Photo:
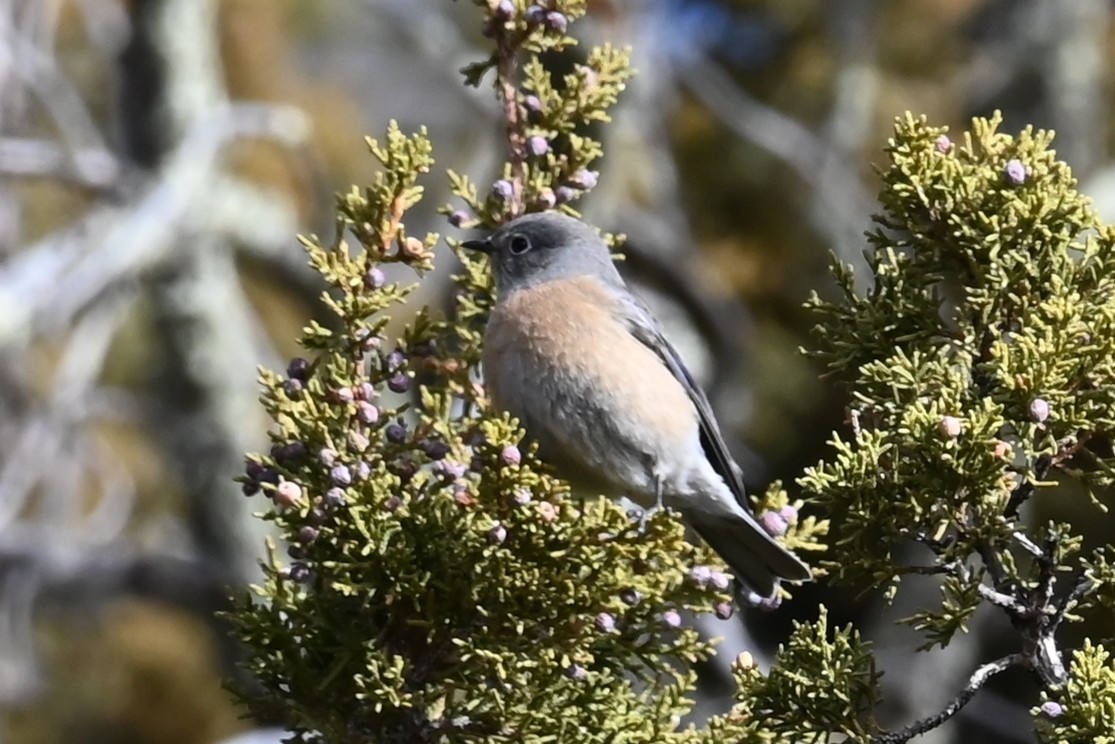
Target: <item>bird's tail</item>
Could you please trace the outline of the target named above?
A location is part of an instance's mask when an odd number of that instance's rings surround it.
[[[771,537],[749,514],[742,512],[730,515],[701,512],[686,514],[686,520],[697,534],[726,562],[731,571],[754,591],[764,597],[772,596],[780,579],[795,581],[806,581],[812,578],[809,567]]]

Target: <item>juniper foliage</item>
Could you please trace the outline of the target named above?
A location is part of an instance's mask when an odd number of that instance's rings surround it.
[[[1047,741],[1092,741],[1073,732],[1084,719],[1113,730],[1115,690],[1095,668],[1110,663],[1091,645],[1080,650],[1066,670],[1058,632],[1063,621],[1110,609],[1112,571],[1103,549],[1084,552],[1079,527],[1060,522],[1033,525],[1026,515],[1036,499],[1090,494],[1097,514],[1105,508],[1097,495],[1110,490],[1115,472],[1110,440],[1115,422],[1115,230],[1101,222],[1051,147],[1052,133],[1027,128],[1016,137],[999,132],[1000,118],[974,120],[972,131],[954,143],[945,129],[909,115],[897,120],[880,196],[883,212],[876,217],[867,254],[875,283],[861,294],[853,285],[851,267],[834,267],[843,294],[839,301],[810,300],[818,318],[815,355],[851,389],[848,430],[833,437],[834,457],[810,470],[800,481],[809,499],[831,513],[841,561],[827,564],[834,580],[855,585],[889,585],[891,596],[908,574],[939,575],[940,603],[905,620],[925,635],[925,649],[947,645],[983,603],[995,605],[1008,616],[1019,635],[1018,651],[995,666],[996,673],[1012,666],[1029,667],[1051,699],[1065,696],[1065,724],[1038,710],[1039,730]],[[921,731],[941,722],[930,716]]]
[[[695,735],[678,724],[691,705],[692,664],[713,652],[692,627],[691,616],[729,606],[728,581],[705,548],[688,543],[677,518],[662,513],[640,528],[619,505],[604,498],[573,498],[536,458],[515,421],[491,412],[476,372],[480,323],[491,301],[491,279],[484,263],[464,254],[454,318],[438,318],[424,308],[395,340],[385,336],[389,318],[414,288],[389,281],[381,266],[401,263],[421,278],[431,269],[439,235],[412,235],[406,214],[424,194],[419,181],[434,165],[426,132],[407,135],[393,124],[383,139],[367,142],[381,169],[373,184],[339,196],[336,238],[328,244],[315,236],[304,240],[311,265],[331,287],[322,300],[336,322],[306,327],[301,339],[310,360],[294,359],[286,373],[262,372],[263,404],[274,421],[272,452],[250,456],[244,481],[246,493],[262,492],[270,500],[262,518],[274,522],[288,547],[286,558],[272,548],[263,582],[228,615],[250,655],[246,665],[259,688],[239,693],[253,713],[286,724],[297,741],[683,741]],[[585,10],[581,2],[551,4],[565,22],[528,20],[523,7],[479,4],[495,48],[490,64],[464,70],[474,83],[491,67],[508,122],[509,157],[501,179],[481,197],[469,178],[450,172],[451,187],[469,211],[463,219],[444,209],[457,224],[494,226],[528,209],[563,207],[593,187],[600,143],[576,132],[587,122],[603,121],[630,73],[625,50],[597,48],[556,88],[538,55],[574,44],[563,28]],[[822,528],[811,518],[789,532],[805,543]]]
[[[263,404],[274,420],[272,451],[248,457],[244,492],[268,497],[262,517],[274,523],[288,549],[271,548],[263,584],[239,598],[228,618],[248,651],[247,669],[257,684],[237,692],[255,715],[284,723],[299,742],[691,742],[904,741],[947,720],[992,674],[1017,663],[1038,671],[1046,702],[1034,712],[1045,741],[1084,742],[1112,729],[1112,666],[1101,645],[1084,645],[1066,670],[1057,634],[1061,621],[1115,606],[1114,570],[1103,550],[1087,553],[1067,523],[1030,529],[1022,518],[1031,500],[1071,479],[1098,492],[1111,484],[1112,330],[1111,230],[1099,223],[1043,132],[1001,135],[995,121],[978,121],[960,144],[923,120],[907,117],[897,123],[869,252],[874,284],[861,295],[844,266],[835,269],[845,296],[838,302],[810,301],[819,321],[816,354],[852,391],[849,431],[835,436],[833,457],[802,476],[795,499],[777,483],[756,501],[757,511],[791,515],[784,539],[794,550],[821,551],[829,521],[797,514],[808,502],[834,515],[839,558],[823,566],[835,582],[897,586],[910,572],[941,576],[941,604],[909,619],[931,646],[947,644],[983,602],[1008,612],[1020,633],[1019,653],[984,666],[948,709],[893,733],[878,724],[879,675],[869,646],[853,628],[833,629],[823,608],[816,621],[798,624],[765,674],[746,653],[733,665],[738,686],[734,708],[699,728],[679,723],[691,706],[693,663],[715,652],[692,628],[691,616],[727,607],[727,581],[709,550],[689,543],[675,515],[658,513],[641,529],[611,500],[571,495],[536,456],[515,421],[491,411],[477,368],[482,322],[493,301],[486,259],[460,253],[455,308],[447,319],[423,308],[396,338],[387,337],[388,322],[414,288],[388,279],[381,266],[400,263],[421,280],[432,268],[439,236],[411,234],[406,221],[435,162],[425,131],[407,135],[394,125],[368,148],[382,167],[373,183],[340,196],[335,239],[305,238],[310,263],[330,285],[322,300],[335,322],[308,326],[300,339],[308,354],[282,373],[262,371]],[[492,228],[523,212],[554,208],[568,212],[595,185],[602,146],[584,125],[603,121],[631,74],[627,51],[606,46],[588,51],[563,79],[553,77],[542,56],[574,47],[567,28],[585,12],[584,0],[554,0],[543,6],[516,0],[475,0],[492,54],[462,71],[469,85],[492,79],[506,128],[507,160],[491,188],[450,170],[450,187],[459,204],[441,208],[454,226]],[[907,564],[910,544],[920,544],[929,561]]]

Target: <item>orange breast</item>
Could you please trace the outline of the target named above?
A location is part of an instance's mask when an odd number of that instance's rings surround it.
[[[576,277],[518,291],[497,306],[490,319],[484,348],[484,375],[495,406],[517,416],[546,449],[605,448],[628,451],[631,457],[642,457],[650,467],[658,454],[671,448],[689,445],[697,435],[697,414],[686,392],[655,352],[630,335],[621,316],[622,309],[604,285],[590,277]],[[591,451],[582,459],[596,461]]]

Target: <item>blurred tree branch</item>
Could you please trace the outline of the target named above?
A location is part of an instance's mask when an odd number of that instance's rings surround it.
[[[269,139],[289,148],[304,148],[309,131],[307,116],[291,106],[230,102],[224,91],[213,1],[141,0],[125,17],[122,5],[104,3],[118,14],[89,11],[89,24],[124,23],[133,49],[146,50],[151,58],[127,60],[163,74],[123,79],[158,85],[134,96],[148,96],[151,106],[125,106],[123,115],[152,117],[158,123],[131,121],[124,132],[157,126],[167,149],[151,162],[137,161],[129,148],[116,151],[55,57],[56,3],[13,2],[0,9],[0,35],[15,54],[7,76],[0,76],[0,131],[15,132],[34,111],[26,99],[35,98],[57,138],[0,137],[0,190],[10,193],[18,179],[41,178],[87,192],[89,204],[31,244],[9,247],[10,258],[0,268],[0,370],[10,382],[1,401],[5,414],[0,429],[0,573],[0,611],[5,618],[0,700],[24,696],[37,686],[27,615],[37,603],[77,599],[66,587],[83,586],[82,597],[104,601],[121,592],[175,599],[208,616],[228,584],[241,584],[256,571],[253,555],[261,534],[227,476],[237,468],[238,453],[259,440],[253,388],[256,360],[274,356],[256,313],[244,296],[234,258],[239,246],[288,245],[299,224],[292,206],[229,172],[224,157],[230,145],[246,138]],[[165,540],[153,550],[133,535],[137,487],[116,447],[107,441],[100,425],[113,420],[158,433],[184,467],[165,482],[183,486],[190,526],[187,539]],[[156,400],[105,384],[111,346],[143,301],[141,282],[157,277],[150,299],[158,311],[157,335],[144,340],[164,362],[159,388],[171,394]],[[60,350],[44,386],[31,363],[45,344]],[[4,239],[18,242],[20,230],[7,224]],[[104,27],[97,27],[90,36],[107,42]],[[136,100],[126,87],[121,100]]]

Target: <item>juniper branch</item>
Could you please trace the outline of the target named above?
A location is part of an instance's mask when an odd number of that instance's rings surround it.
[[[982,687],[995,676],[1013,667],[1027,664],[1024,654],[1015,653],[983,665],[973,672],[964,688],[938,713],[920,720],[897,731],[880,734],[872,738],[872,744],[902,744],[939,726],[954,716],[968,704]]]

